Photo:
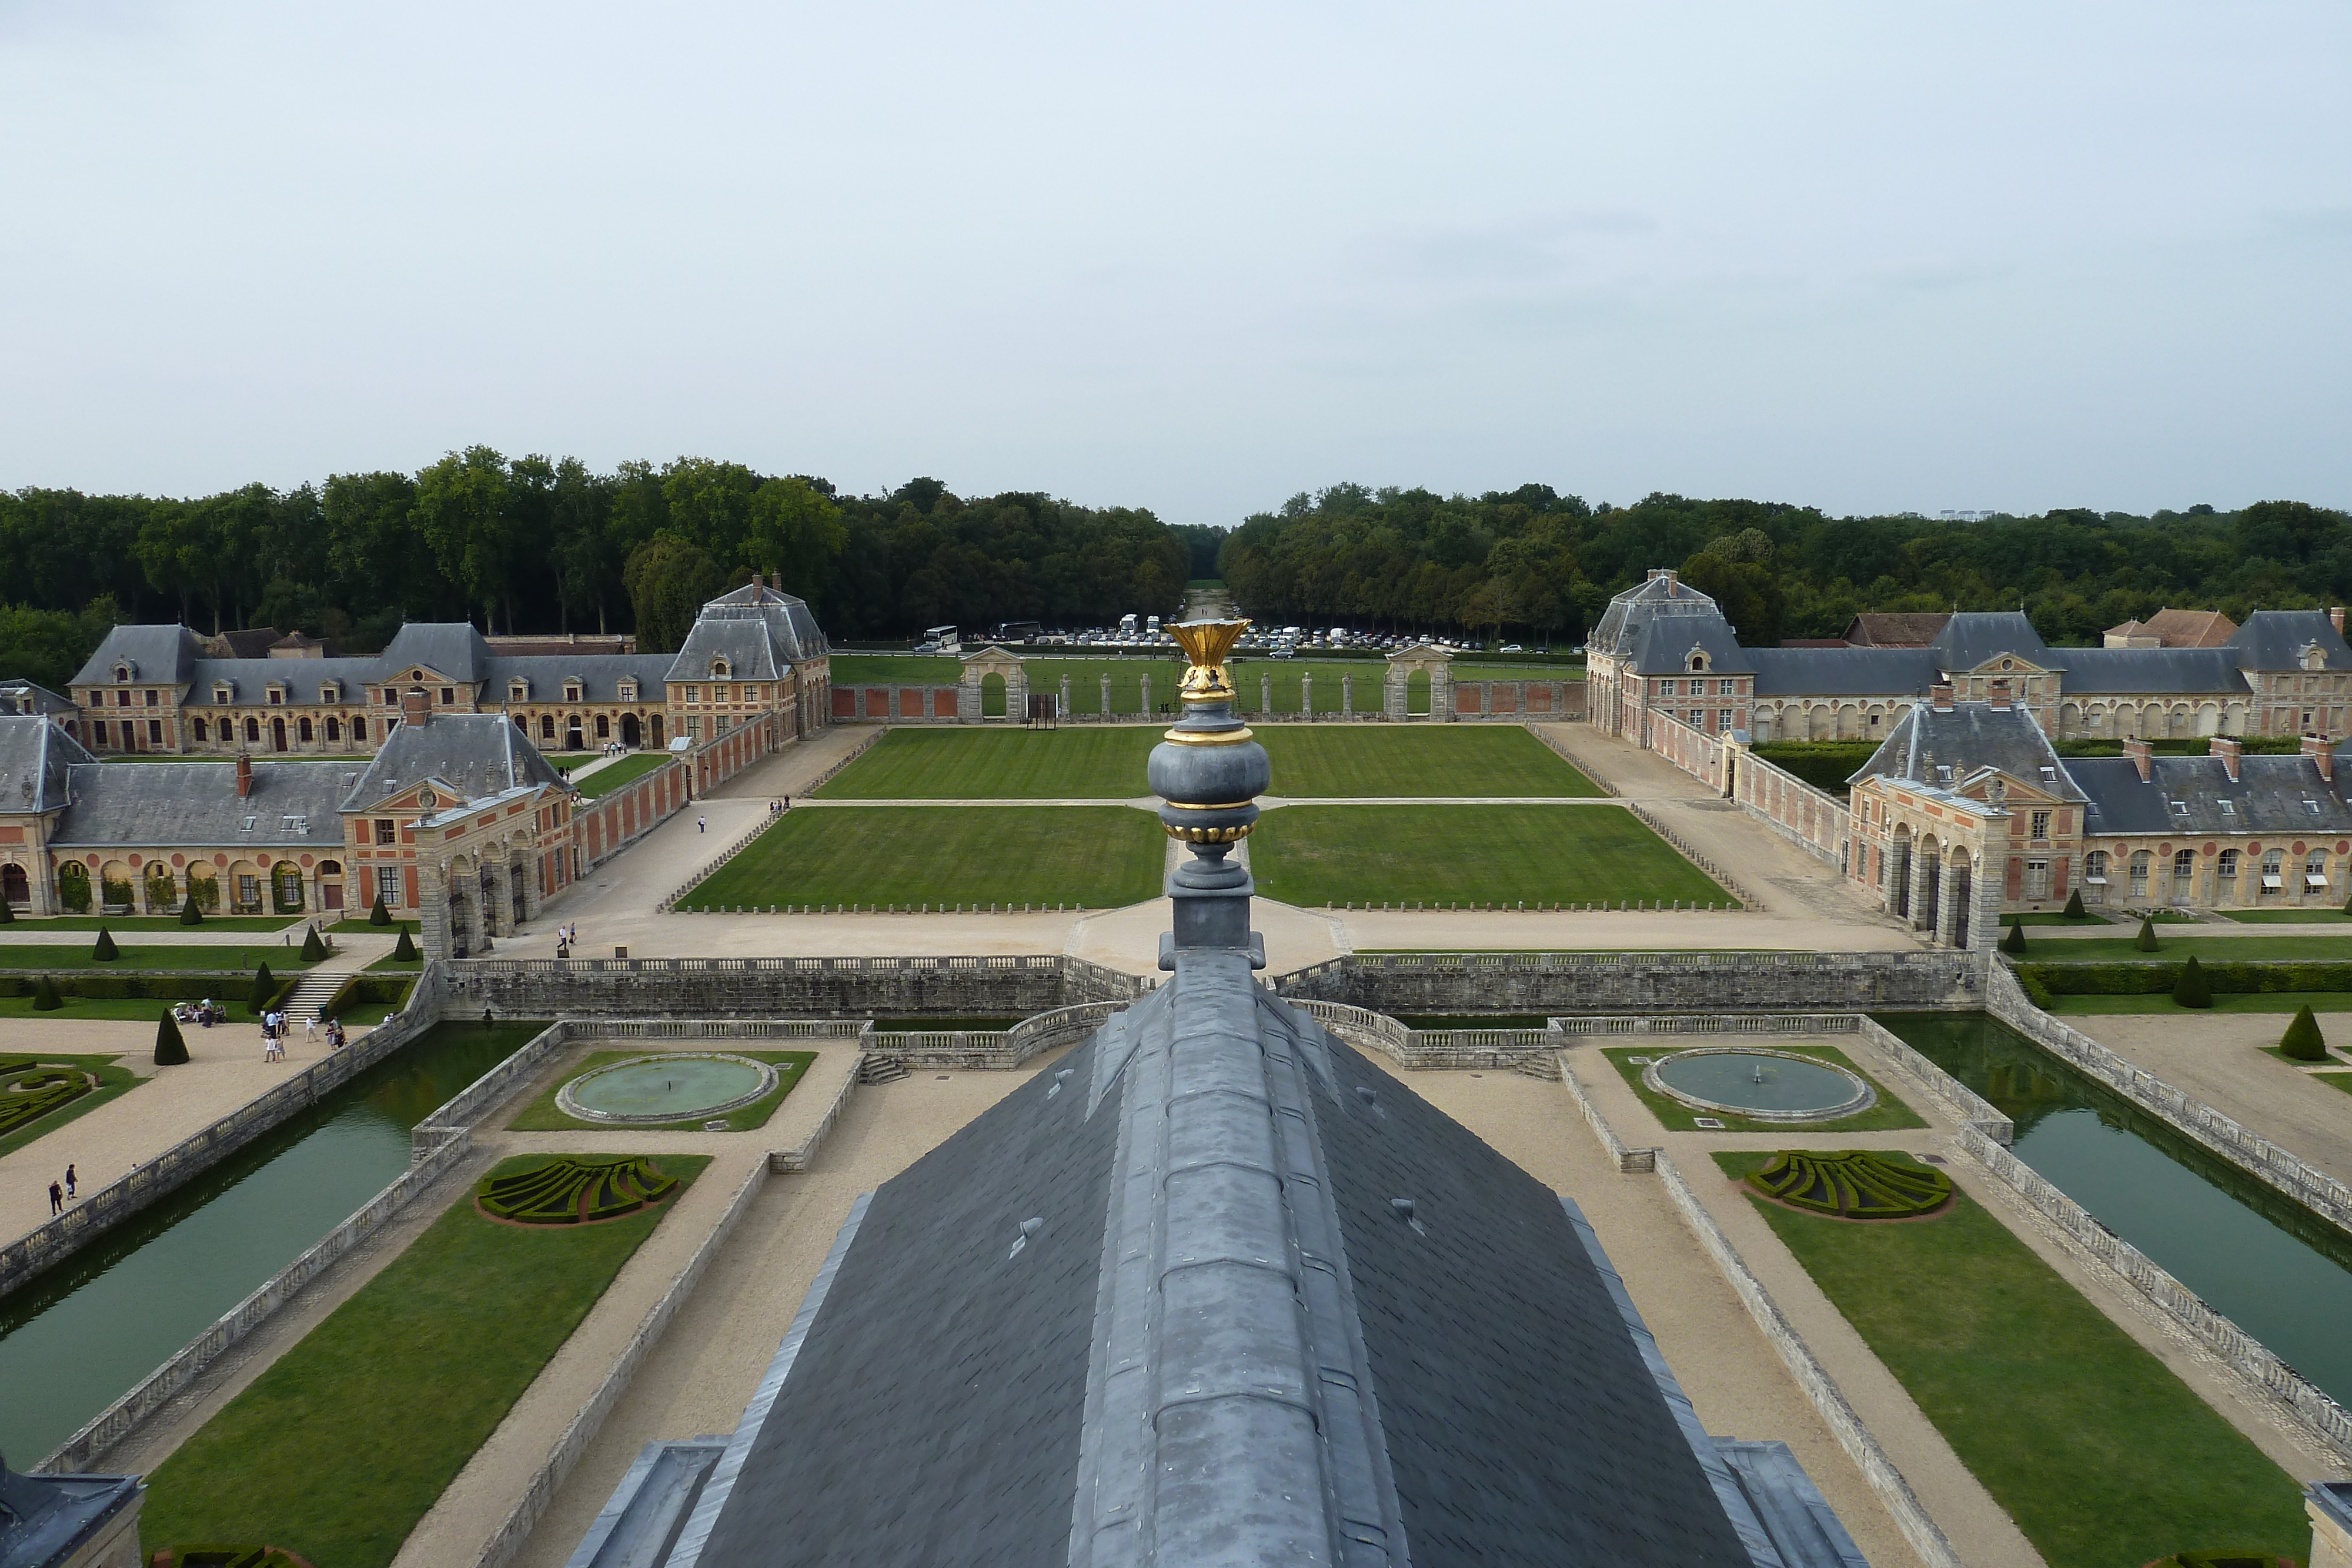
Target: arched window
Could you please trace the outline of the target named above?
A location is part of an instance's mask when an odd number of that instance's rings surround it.
[[[726,658],[720,657],[712,660],[709,668],[711,678],[718,680],[730,679],[730,667]]]
[[[544,714],[540,716],[541,738],[551,741],[555,736],[555,722],[552,715]]]
[[[257,743],[260,737],[259,725],[256,718],[248,716],[245,721],[245,737],[248,743]]]
[[[364,741],[367,737],[367,722],[364,717],[355,716],[352,721],[352,739],[356,742]]]
[[[2148,883],[2153,857],[2150,852],[2141,851],[2132,853],[2129,862],[2130,894],[2136,900],[2147,897]]]
[[[312,721],[308,716],[299,719],[299,737],[301,741],[310,742],[314,739]]]
[[[204,718],[198,717],[193,720],[193,736],[195,740],[201,742],[207,739],[207,723]]]
[[[338,717],[330,716],[324,721],[325,730],[325,738],[331,743],[339,742],[341,738],[341,721]]]

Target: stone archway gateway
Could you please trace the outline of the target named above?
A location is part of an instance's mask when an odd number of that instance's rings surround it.
[[[990,645],[962,656],[963,668],[958,697],[957,720],[961,723],[983,722],[983,683],[991,674],[1001,678],[1003,684],[1006,716],[1026,716],[1029,689],[1025,666],[1019,657],[1000,646]]]
[[[1389,720],[1402,722],[1409,718],[1409,695],[1414,676],[1426,676],[1429,706],[1427,717],[1433,722],[1450,721],[1454,716],[1450,668],[1451,652],[1428,643],[1421,643],[1388,655],[1384,688],[1384,706]]]

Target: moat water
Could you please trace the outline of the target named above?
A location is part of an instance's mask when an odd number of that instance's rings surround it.
[[[1888,1014],[1878,1020],[2016,1122],[2013,1154],[2116,1234],[2151,1259],[2341,1404],[2352,1405],[2352,1239],[1987,1015]]]
[[[18,1469],[36,1463],[365,1203],[408,1166],[412,1128],[521,1044],[514,1029],[443,1024],[0,1301],[0,1452]],[[134,1093],[168,1093],[168,1084],[149,1084]]]

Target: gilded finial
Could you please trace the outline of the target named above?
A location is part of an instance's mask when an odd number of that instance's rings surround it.
[[[1188,655],[1191,665],[1180,683],[1180,697],[1186,703],[1218,703],[1233,701],[1236,695],[1224,666],[1224,660],[1252,622],[1245,619],[1228,621],[1199,621],[1176,623],[1169,629]]]

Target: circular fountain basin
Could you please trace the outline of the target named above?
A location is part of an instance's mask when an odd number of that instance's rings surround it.
[[[1754,1047],[1705,1047],[1678,1052],[1649,1065],[1643,1073],[1645,1085],[1695,1110],[1770,1122],[1797,1124],[1832,1120],[1861,1113],[1875,1103],[1875,1090],[1859,1075],[1818,1058]]]
[[[559,1092],[556,1104],[563,1113],[585,1121],[617,1125],[648,1125],[714,1116],[760,1099],[775,1090],[780,1078],[773,1065],[743,1057],[712,1053],[660,1053],[602,1066],[571,1080]]]

